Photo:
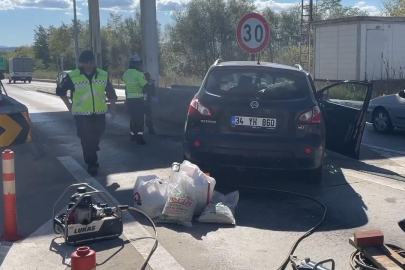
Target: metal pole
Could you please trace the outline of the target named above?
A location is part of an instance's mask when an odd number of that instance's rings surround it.
[[[78,32],[77,15],[76,4],[76,0],[73,0],[74,12],[74,32],[75,48],[75,52],[76,68],[80,67],[79,66],[79,47]]]
[[[308,72],[312,73],[310,74],[313,75],[314,75],[314,73],[311,66],[311,45],[312,30],[313,12],[313,0],[310,0],[309,7],[310,10],[309,11],[308,34]]]
[[[91,37],[92,49],[96,59],[96,63],[97,67],[101,68],[102,66],[101,49],[101,33],[100,24],[99,5],[99,1],[97,0],[88,0],[89,10],[89,17],[90,25]]]
[[[142,44],[142,56],[146,71],[150,73],[152,77],[155,81],[156,85],[159,86],[159,73],[158,50],[158,36],[157,29],[156,6],[156,0],[140,0],[141,14],[141,22]]]
[[[256,55],[255,54],[251,54],[250,57],[251,59],[249,60],[254,61],[256,60]]]

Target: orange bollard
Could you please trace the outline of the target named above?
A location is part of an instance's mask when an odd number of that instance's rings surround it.
[[[92,250],[88,247],[79,247],[76,251],[72,253],[71,258],[71,269],[74,270],[95,270],[96,268],[96,252]]]
[[[14,152],[10,150],[5,150],[2,154],[3,183],[4,209],[4,233],[0,239],[4,241],[16,241],[22,238],[22,237],[18,235],[17,222],[16,200],[15,187],[15,179]]]

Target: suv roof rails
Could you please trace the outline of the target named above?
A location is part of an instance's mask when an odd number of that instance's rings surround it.
[[[301,65],[297,64],[296,64],[293,66],[302,71],[303,69]]]
[[[214,65],[217,65],[225,61],[221,58],[218,58],[214,63]]]

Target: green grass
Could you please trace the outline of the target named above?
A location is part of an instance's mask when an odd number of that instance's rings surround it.
[[[39,70],[37,70],[33,72],[33,77],[37,79],[56,79],[57,75],[58,75],[57,71]]]

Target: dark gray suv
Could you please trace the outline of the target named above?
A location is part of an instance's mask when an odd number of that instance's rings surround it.
[[[184,158],[204,167],[219,166],[241,167],[304,171],[309,181],[319,183],[322,179],[322,169],[325,147],[350,157],[358,158],[361,140],[366,118],[366,110],[371,97],[372,85],[365,82],[349,81],[332,84],[317,92],[314,82],[308,73],[299,68],[269,63],[243,62],[225,62],[218,60],[208,71],[199,91],[191,102],[185,127],[184,146]],[[351,97],[351,92],[355,92],[355,97]]]

